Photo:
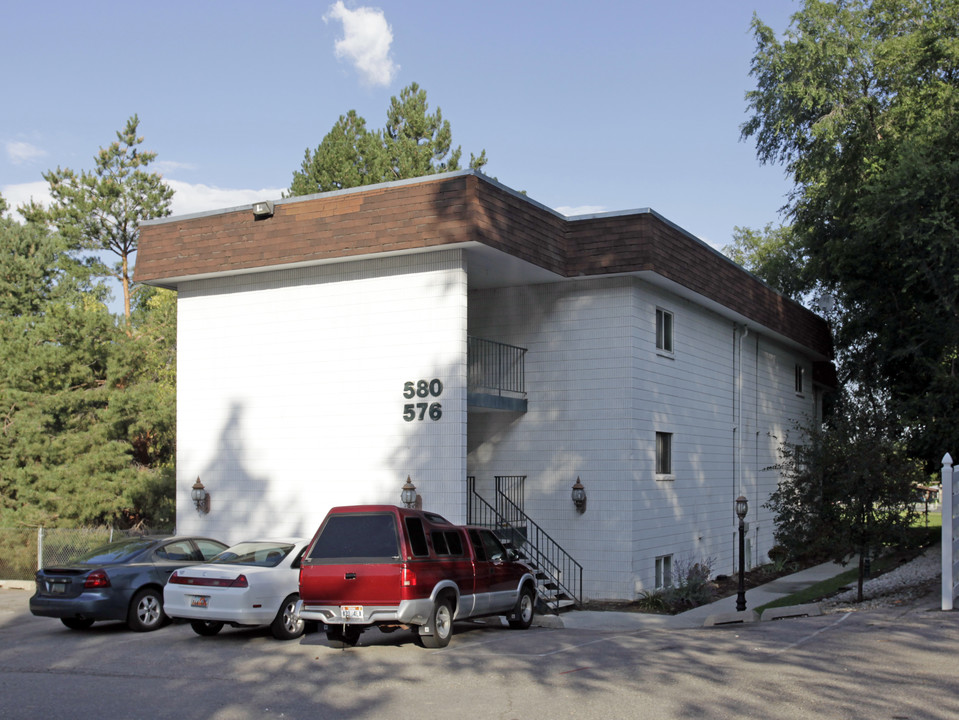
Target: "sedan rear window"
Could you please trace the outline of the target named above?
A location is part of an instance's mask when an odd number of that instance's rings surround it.
[[[382,513],[380,514],[343,514],[330,516],[309,553],[309,558],[319,560],[342,559],[398,559],[400,555],[397,532],[394,515]]]
[[[100,546],[76,557],[72,562],[84,564],[109,564],[126,562],[134,556],[156,544],[157,540],[152,539],[132,538]]]
[[[219,554],[208,562],[215,564],[246,565],[252,566],[276,567],[282,560],[293,548],[293,544],[281,544],[265,542],[244,542],[230,547]]]

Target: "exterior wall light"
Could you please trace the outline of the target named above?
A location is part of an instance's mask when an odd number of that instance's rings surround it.
[[[571,498],[577,511],[581,514],[585,512],[587,503],[587,497],[585,489],[578,476],[577,480],[573,486],[572,485]]]
[[[401,500],[406,508],[416,508],[417,500],[416,486],[412,484],[410,476],[408,476],[407,480],[402,488],[401,495]]]
[[[265,219],[273,216],[274,212],[274,203],[271,201],[261,201],[253,203],[253,210],[254,218],[257,220]]]
[[[210,512],[210,496],[198,476],[196,481],[193,485],[191,491],[191,497],[195,505],[197,512],[202,514],[206,514]]]

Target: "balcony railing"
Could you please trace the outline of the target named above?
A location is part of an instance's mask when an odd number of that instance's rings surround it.
[[[526,412],[525,368],[525,357],[526,349],[494,341],[468,336],[468,386],[469,404],[478,407]]]

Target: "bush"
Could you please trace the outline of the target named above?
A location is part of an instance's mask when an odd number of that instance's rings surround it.
[[[710,581],[714,559],[707,558],[693,563],[690,559],[677,560],[674,577],[675,585],[663,591],[664,600],[673,612],[679,612],[711,602],[715,595],[715,587]]]

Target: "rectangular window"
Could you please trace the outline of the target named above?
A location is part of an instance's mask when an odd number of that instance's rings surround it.
[[[668,475],[672,473],[671,454],[672,434],[668,433],[656,432],[656,475]]]
[[[413,517],[411,516],[406,518],[406,528],[411,550],[414,556],[424,557],[429,555],[429,549],[425,532],[422,521],[419,517]]]
[[[673,352],[673,314],[660,308],[656,309],[656,348],[668,352]]]
[[[667,588],[672,585],[672,580],[671,567],[672,555],[666,555],[655,558],[655,589],[659,590]]]
[[[796,364],[795,369],[795,392],[800,394],[804,392],[804,368],[801,364]]]

